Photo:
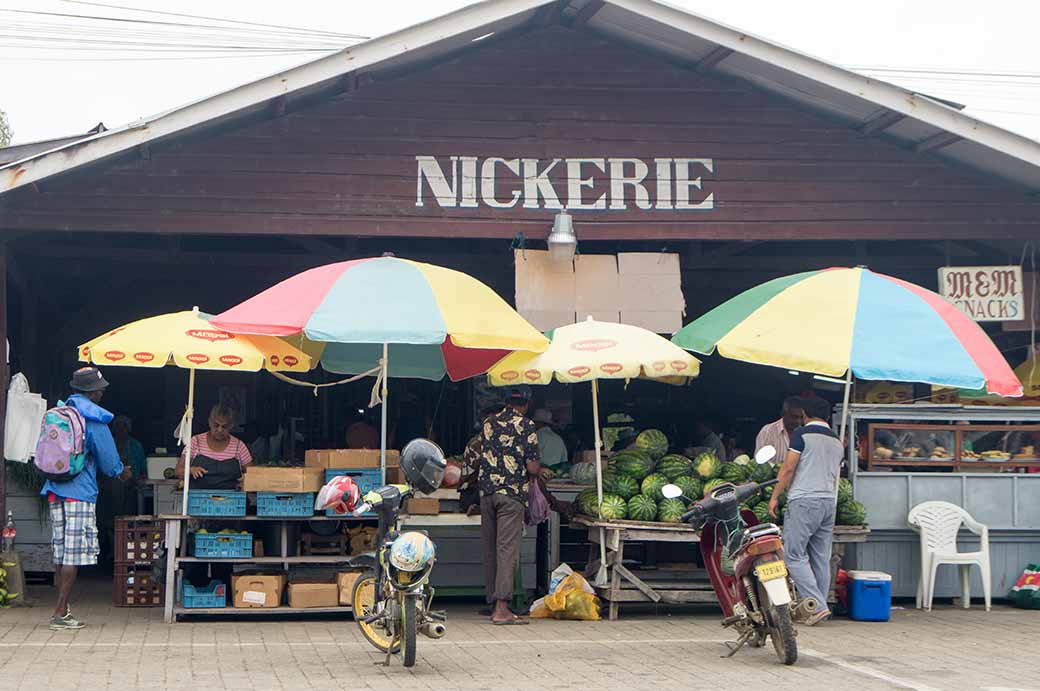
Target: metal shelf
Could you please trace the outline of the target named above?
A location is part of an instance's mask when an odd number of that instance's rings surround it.
[[[213,608],[186,608],[177,606],[172,610],[175,615],[261,615],[296,614],[305,613],[318,614],[341,613],[352,613],[352,607],[348,606],[309,608],[297,608],[285,606],[280,606],[276,608],[237,608],[233,607]]]
[[[172,520],[183,521],[192,519],[206,521],[267,521],[271,522],[288,521],[298,522],[321,521],[365,521],[377,520],[378,516],[362,516],[356,517],[351,515],[337,516],[316,515],[312,516],[258,516],[254,515],[240,516],[184,516],[179,514],[169,515],[159,515],[158,520]]]
[[[299,564],[310,563],[329,564],[344,563],[351,560],[353,556],[339,555],[318,555],[314,556],[282,556],[238,558],[214,558],[180,557],[175,558],[177,563],[243,563],[266,564],[277,564],[288,563]]]

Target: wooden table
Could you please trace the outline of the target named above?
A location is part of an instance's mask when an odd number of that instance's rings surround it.
[[[717,598],[705,571],[694,567],[678,571],[663,569],[651,571],[634,571],[623,564],[625,542],[659,542],[700,543],[698,531],[685,524],[598,519],[581,515],[571,518],[571,526],[587,528],[590,543],[599,546],[600,534],[604,536],[607,555],[607,583],[594,587],[601,598],[609,602],[609,620],[617,620],[620,604],[626,602],[645,602],[675,604],[716,603]],[[832,560],[831,595],[838,567],[844,555],[845,544],[866,541],[869,531],[867,526],[835,526]],[[593,550],[598,556],[591,560],[586,571],[587,578],[593,576],[599,569],[598,550]]]

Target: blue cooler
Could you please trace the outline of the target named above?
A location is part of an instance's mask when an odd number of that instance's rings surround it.
[[[891,600],[891,575],[882,572],[853,570],[848,572],[849,579],[848,590],[849,612],[851,619],[858,621],[886,621],[890,620]]]

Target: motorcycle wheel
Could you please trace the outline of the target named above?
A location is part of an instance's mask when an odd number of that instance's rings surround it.
[[[770,606],[770,617],[772,624],[770,635],[774,649],[780,661],[786,665],[794,665],[798,655],[794,626],[791,616],[790,605],[782,606]]]
[[[367,573],[356,580],[352,593],[352,607],[355,620],[358,624],[364,637],[377,649],[384,653],[388,652],[397,653],[400,648],[400,641],[395,637],[383,626],[376,622],[367,623],[360,620],[376,611],[376,581],[373,573]]]
[[[401,614],[401,648],[403,655],[403,663],[406,668],[414,666],[416,658],[417,616],[416,597],[404,594],[402,606],[400,610]]]

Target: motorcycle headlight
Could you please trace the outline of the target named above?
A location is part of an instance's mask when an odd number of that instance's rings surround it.
[[[392,566],[400,571],[411,572],[417,572],[423,569],[435,556],[435,545],[426,535],[416,532],[407,532],[400,535],[394,542],[390,549],[389,560]]]

